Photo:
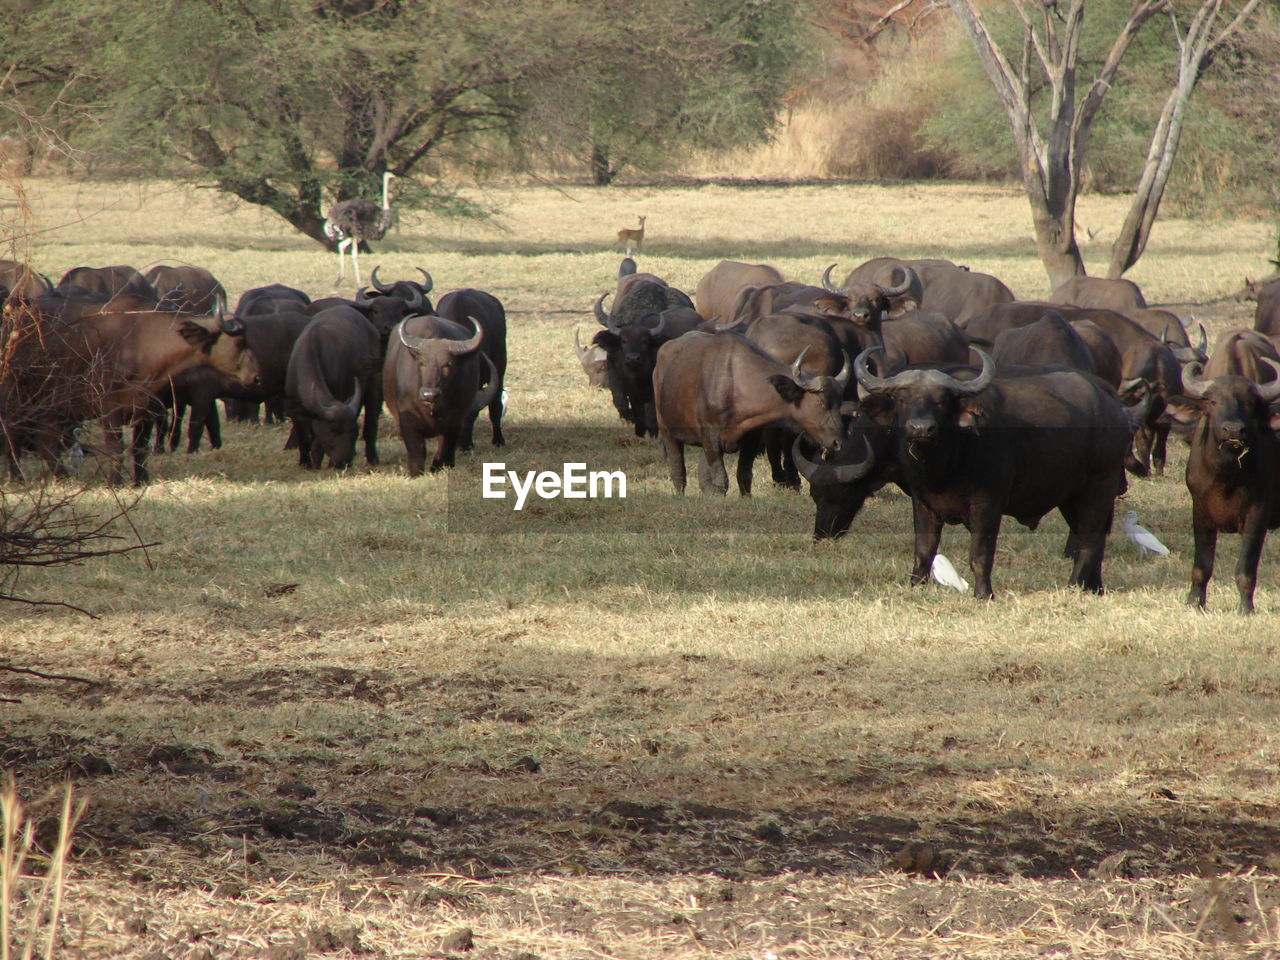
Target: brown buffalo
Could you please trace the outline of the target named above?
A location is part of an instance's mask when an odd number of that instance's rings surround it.
[[[684,446],[702,446],[705,464],[699,475],[702,492],[725,495],[729,483],[723,460],[724,453],[740,450],[736,480],[743,496],[751,495],[751,468],[762,427],[787,423],[824,448],[838,450],[842,441],[841,404],[850,369],[847,364],[836,377],[808,377],[802,371],[802,358],[788,368],[739,335],[692,332],[661,347],[653,375],[657,421],[673,485],[678,493],[684,493],[686,480]]]
[[[123,475],[121,432],[126,424],[134,424],[133,475],[136,484],[147,482],[146,456],[150,432],[164,414],[163,398],[173,381],[189,370],[206,366],[248,388],[258,381],[259,368],[244,339],[243,325],[220,314],[213,317],[175,317],[171,312],[153,312],[95,313],[70,323],[44,322],[42,340],[30,342],[31,355],[24,360],[25,370],[53,390],[57,397],[29,438],[52,467],[69,424],[96,417],[101,418],[105,436],[104,450],[111,459],[109,482],[119,484]],[[10,437],[10,457],[19,448]]]
[[[1054,289],[1050,299],[1059,304],[1117,310],[1133,307],[1145,308],[1147,303],[1139,287],[1132,281],[1125,279],[1113,279],[1083,276],[1075,276],[1065,281]]]
[[[968,319],[995,303],[1014,301],[1014,295],[1002,281],[991,275],[972,271],[946,260],[936,259],[900,259],[883,257],[870,260],[854,269],[845,280],[844,286],[848,287],[857,282],[877,282],[877,278],[884,278],[886,270],[898,266],[909,266],[917,274],[921,287],[921,298],[917,307],[923,312],[942,314],[963,327]]]
[[[1258,304],[1255,312],[1254,329],[1270,338],[1280,337],[1280,279],[1262,286],[1258,292]]]
[[[1254,330],[1241,329],[1227,332],[1220,336],[1204,369],[1204,376],[1209,379],[1225,376],[1238,376],[1257,383],[1266,383],[1276,378],[1273,369],[1263,360],[1280,361],[1280,354],[1270,339]]]
[[[48,278],[36,272],[28,263],[5,259],[0,259],[0,300],[12,295],[25,300],[31,300],[51,290],[54,284]]]
[[[1280,422],[1269,406],[1280,398],[1280,365],[1269,359],[1261,361],[1271,368],[1269,381],[1265,386],[1239,376],[1228,375],[1203,379],[1197,363],[1184,368],[1182,377],[1185,396],[1170,402],[1171,415],[1193,429],[1185,482],[1191,494],[1195,550],[1188,603],[1203,609],[1214,565],[1218,533],[1241,533],[1242,541],[1235,573],[1240,614],[1253,613],[1258,566],[1267,531],[1280,527],[1280,445],[1275,432]]]
[[[698,281],[695,289],[694,306],[698,313],[706,320],[717,323],[727,323],[732,321],[731,310],[740,290],[747,285],[774,285],[784,282],[782,274],[774,267],[764,264],[751,264],[735,261],[722,260]]]
[[[477,322],[468,330],[459,323],[433,316],[409,317],[395,328],[383,368],[383,387],[388,409],[406,447],[408,473],[412,478],[423,474],[426,438],[440,437],[430,468],[431,472],[453,466],[461,438],[479,413],[498,393],[500,382],[492,360],[480,349],[485,334]]]
[[[215,303],[220,298],[225,304],[227,297],[225,289],[212,273],[204,268],[186,265],[178,266],[158,265],[148,271],[144,278],[158,294],[160,308],[186,314],[205,314],[213,311]]]

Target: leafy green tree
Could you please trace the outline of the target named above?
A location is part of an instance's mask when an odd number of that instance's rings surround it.
[[[554,72],[564,60],[589,57],[597,45],[595,27],[583,22],[572,0],[170,0],[152,5],[124,0],[50,0],[7,22],[26,88],[34,98],[66,74],[82,75],[97,102],[91,123],[80,123],[70,135],[100,158],[124,163],[135,172],[171,173],[186,168],[226,192],[274,211],[303,233],[322,242],[325,199],[378,198],[384,170],[404,178],[448,146],[508,125],[515,113],[520,85]],[[446,204],[452,199],[404,181],[397,188],[397,204],[410,207]]]
[[[565,62],[562,70],[527,87],[514,134],[522,154],[546,157],[569,155],[578,163],[587,162],[596,185],[608,185],[623,168],[661,169],[683,158],[692,149],[723,149],[764,137],[775,122],[779,102],[789,87],[802,52],[803,27],[796,0],[646,0],[628,5],[625,18],[618,16],[618,5],[607,0],[584,0],[578,8],[600,28],[602,45],[598,56],[589,61]]]

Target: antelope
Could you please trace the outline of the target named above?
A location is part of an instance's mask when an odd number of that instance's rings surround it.
[[[646,216],[639,216],[639,228],[623,228],[617,231],[618,243],[625,246],[627,256],[631,255],[633,247],[638,249],[641,245],[644,238]]]

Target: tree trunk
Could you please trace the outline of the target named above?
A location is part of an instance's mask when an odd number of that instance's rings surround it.
[[[594,185],[599,186],[610,186],[616,174],[616,169],[610,167],[607,147],[599,144],[593,144],[591,150],[590,166]]]
[[[1177,153],[1188,104],[1202,73],[1215,52],[1252,14],[1260,0],[1248,0],[1230,23],[1214,36],[1221,0],[1205,0],[1189,24],[1185,36],[1181,34],[1176,17],[1170,14],[1179,50],[1177,82],[1167,98],[1156,126],[1133,202],[1113,246],[1108,276],[1117,279],[1138,261],[1148,242]]]

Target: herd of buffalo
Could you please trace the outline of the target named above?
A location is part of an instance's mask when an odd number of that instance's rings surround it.
[[[684,446],[702,447],[702,490],[723,495],[729,485],[722,454],[738,450],[737,485],[744,496],[751,491],[753,460],[764,449],[776,483],[798,488],[803,475],[816,505],[815,538],[841,536],[871,493],[892,482],[912,497],[915,541],[914,584],[929,578],[945,523],[967,526],[975,597],[989,598],[998,530],[1005,515],[1033,528],[1049,511],[1059,509],[1070,531],[1064,554],[1074,562],[1069,583],[1101,593],[1103,556],[1117,497],[1126,490],[1125,469],[1139,476],[1163,472],[1168,434],[1174,428],[1191,443],[1186,483],[1192,495],[1195,553],[1189,602],[1203,608],[1219,531],[1241,533],[1243,541],[1236,577],[1242,613],[1251,611],[1261,548],[1267,530],[1280,526],[1280,281],[1261,288],[1254,328],[1225,333],[1210,353],[1203,325],[1193,337],[1177,314],[1149,307],[1132,281],[1076,277],[1059,286],[1049,301],[1017,301],[1004,282],[945,260],[876,258],[852,270],[838,286],[827,269],[819,285],[789,282],[773,267],[722,260],[698,282],[693,299],[624,259],[610,309],[594,304],[601,331],[577,354],[591,382],[609,390],[620,417],[661,440],[675,489],[686,488]]]
[[[915,541],[914,584],[929,578],[944,523],[968,527],[975,597],[989,598],[997,535],[1005,515],[1031,527],[1056,508],[1069,526],[1070,583],[1101,593],[1103,553],[1126,470],[1140,476],[1163,472],[1170,429],[1187,437],[1195,551],[1189,602],[1203,607],[1219,531],[1243,535],[1236,575],[1242,613],[1251,611],[1263,539],[1280,521],[1280,280],[1261,287],[1254,328],[1226,332],[1210,352],[1203,326],[1192,332],[1175,313],[1150,308],[1132,281],[1077,277],[1057,288],[1049,302],[1019,301],[1001,280],[940,259],[873,259],[834,283],[829,267],[818,285],[788,281],[773,267],[722,260],[701,279],[692,297],[624,259],[609,310],[600,296],[593,310],[603,328],[577,353],[591,383],[609,390],[618,413],[639,435],[659,437],[676,491],[686,488],[684,446],[702,447],[701,486],[708,493],[728,492],[724,453],[737,451],[736,485],[749,494],[755,457],[765,451],[775,483],[797,488],[805,477],[816,506],[815,537],[841,536],[871,493],[892,482],[912,497]],[[207,270],[187,266],[75,268],[56,283],[14,261],[0,261],[7,348],[0,367],[0,426],[10,477],[21,478],[21,457],[31,451],[58,477],[88,446],[82,425],[98,420],[112,483],[123,479],[123,429],[131,425],[133,480],[145,483],[147,451],[176,446],[189,408],[188,451],[220,440],[215,399],[223,398],[230,418],[289,420],[302,467],[351,464],[359,430],[369,464],[376,464],[378,418],[386,405],[405,445],[409,475],[426,470],[426,440],[438,439],[430,470],[453,466],[457,449],[470,449],[475,420],[487,406],[495,445],[501,445],[507,321],[501,301],[480,289],[456,290],[432,305],[432,278],[382,283],[378,275],[352,299],[318,299],[280,283],[248,290],[228,312],[225,289]]]

